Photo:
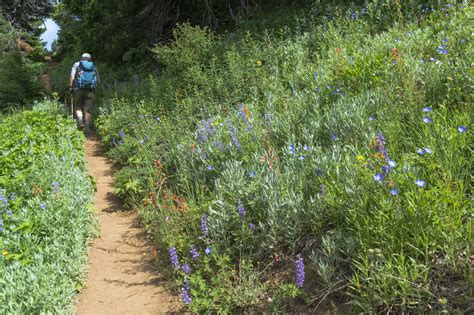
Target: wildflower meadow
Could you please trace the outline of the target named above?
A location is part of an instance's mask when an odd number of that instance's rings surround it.
[[[243,25],[240,33],[212,34],[206,29],[185,24],[176,29],[173,43],[157,46],[153,52],[164,70],[107,100],[100,113],[99,132],[109,156],[119,167],[115,190],[131,207],[138,209],[168,276],[174,280],[183,305],[195,312],[211,311],[226,312],[261,309],[281,311],[337,309],[341,312],[455,312],[469,309],[472,298],[472,117],[472,9],[465,3],[404,7],[397,1],[385,13],[375,2],[365,6],[333,6],[331,12],[316,4],[292,16],[275,10],[270,17],[292,22],[282,29],[268,28],[267,20]]]

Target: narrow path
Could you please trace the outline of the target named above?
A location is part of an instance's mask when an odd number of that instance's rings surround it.
[[[113,172],[111,164],[101,153],[99,149],[99,143],[95,137],[90,137],[85,143],[86,155],[90,175],[95,178],[97,185],[97,190],[94,201],[100,226],[100,237],[94,240],[89,256],[88,276],[83,289],[78,296],[77,307],[77,314],[160,314],[178,310],[177,298],[168,294],[152,264],[148,246],[139,225],[137,212],[124,210],[120,201],[113,194]]]

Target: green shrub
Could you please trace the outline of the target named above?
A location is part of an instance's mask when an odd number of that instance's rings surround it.
[[[1,117],[0,131],[3,136],[0,141],[1,154],[0,161],[0,197],[2,202],[0,210],[0,246],[2,253],[0,260],[1,285],[0,294],[0,309],[2,313],[59,313],[72,311],[72,301],[81,284],[86,260],[86,250],[93,233],[93,216],[91,204],[93,189],[87,174],[83,153],[83,137],[76,128],[73,122],[63,117],[59,112],[57,103],[43,102],[33,110],[20,112]]]

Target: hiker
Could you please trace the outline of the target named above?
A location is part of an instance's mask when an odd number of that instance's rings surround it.
[[[72,67],[69,82],[69,90],[73,97],[73,101],[74,111],[76,115],[78,127],[82,130],[82,128],[87,135],[92,131],[92,105],[95,89],[99,81],[99,75],[97,69],[91,59],[91,55],[88,53],[84,53],[79,61],[74,63]]]

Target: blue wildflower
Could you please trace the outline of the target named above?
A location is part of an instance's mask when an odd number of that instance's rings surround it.
[[[424,181],[421,179],[417,179],[415,182],[416,185],[420,187],[424,187],[425,185],[425,181]]]
[[[212,125],[212,120],[210,119],[208,120],[203,120],[203,124],[206,130],[212,138],[214,135],[214,133],[210,125],[211,123]]]
[[[383,174],[379,173],[378,173],[374,175],[373,179],[377,182],[381,182],[384,178]]]
[[[369,118],[369,121],[374,121],[375,119],[375,117],[373,116],[369,116],[368,120]]]
[[[218,139],[217,141],[216,139],[215,144],[223,153],[224,151],[224,147],[220,141]]]
[[[310,148],[306,145],[304,145],[303,148],[304,151],[308,151],[309,149]]]
[[[230,134],[233,142],[236,147],[240,150],[241,150],[241,146],[237,138],[235,133],[236,131],[235,127],[228,121],[228,123],[230,130]]]
[[[432,121],[431,118],[430,118],[426,116],[425,115],[422,119],[423,122],[426,123],[430,123]]]
[[[179,263],[177,254],[176,249],[175,247],[171,247],[169,250],[170,260],[172,265],[175,269],[179,267]]]
[[[388,165],[393,168],[396,167],[396,162],[392,160],[389,159],[388,161]]]
[[[428,112],[432,111],[432,107],[424,107],[423,110],[423,112]]]
[[[427,147],[423,149],[425,150],[424,151],[429,154],[432,154],[433,153],[431,149]]]
[[[411,31],[410,31],[406,34],[410,37],[413,35]]]
[[[448,52],[448,51],[444,45],[440,46],[437,48],[439,54],[447,54]]]
[[[293,144],[289,144],[291,145],[288,145],[289,152],[290,154],[294,154],[295,152],[295,146]]]
[[[393,196],[395,196],[399,194],[399,190],[397,188],[394,188],[390,189],[390,194]]]
[[[388,166],[383,166],[382,169],[382,173],[384,174],[388,174],[391,170],[390,166],[386,165]]]
[[[205,250],[205,252],[208,256],[209,255],[212,253],[212,248],[211,247],[207,247]]]
[[[458,132],[462,133],[466,132],[467,128],[466,127],[461,125],[462,126],[458,126],[457,131],[458,129]]]
[[[208,171],[211,171],[216,169],[212,166],[210,164],[207,168]]]
[[[191,269],[189,265],[190,264],[184,263],[181,267],[182,271],[186,274],[187,274],[191,273]]]
[[[46,208],[46,204],[43,202],[41,202],[40,205],[39,205],[42,210],[45,210]]]
[[[256,224],[250,223],[249,222],[248,226],[251,231],[255,231],[256,226],[254,225]]]
[[[384,135],[380,132],[379,131],[376,135],[376,138],[378,145],[379,152],[381,152],[383,156],[386,160],[388,160],[390,159],[387,148],[386,147],[386,141]]]
[[[9,198],[10,198],[10,200],[14,201],[12,200],[16,200],[16,195],[13,193],[12,192]]]
[[[355,20],[356,18],[357,20],[357,15],[355,12],[351,14],[351,19]]]
[[[119,130],[118,133],[119,137],[123,140],[125,139],[125,134],[123,130]]]
[[[201,230],[204,236],[208,236],[208,224],[207,226],[208,215],[204,214],[201,218]]]
[[[189,286],[186,285],[182,287],[181,290],[180,296],[183,303],[187,305],[188,305],[192,303],[192,300],[189,294]]]
[[[1,206],[3,207],[7,207],[8,205],[8,199],[6,197],[2,196],[0,196]]]
[[[305,279],[305,268],[303,259],[299,253],[296,258],[297,258],[295,262],[295,283],[296,287],[300,288],[303,286]]]
[[[248,171],[248,176],[251,177],[255,177],[256,176],[256,172],[254,171],[250,171],[249,173]]]
[[[241,201],[239,199],[237,206],[237,210],[239,214],[241,220],[243,221],[245,216],[245,214],[246,212],[244,207],[243,206]]]
[[[424,155],[426,153],[424,149],[417,149],[417,151],[416,152],[421,155]]]
[[[200,257],[200,255],[198,251],[193,247],[192,248],[191,246],[190,253],[192,260],[195,260]]]
[[[318,72],[314,72],[313,76],[316,81],[318,78]]]
[[[337,136],[334,132],[331,136],[331,140],[334,141],[338,140],[337,139]]]

